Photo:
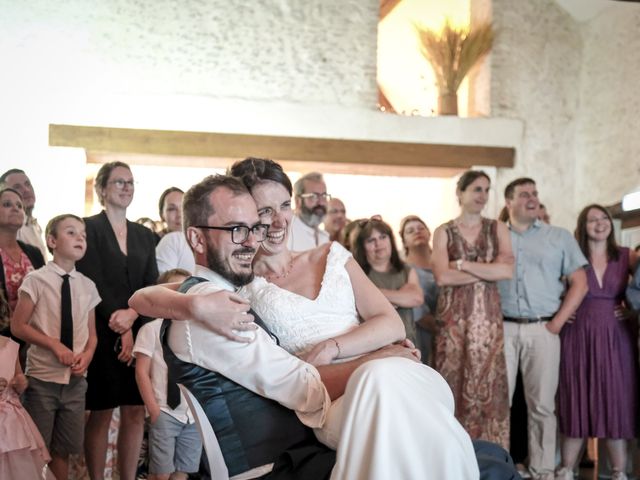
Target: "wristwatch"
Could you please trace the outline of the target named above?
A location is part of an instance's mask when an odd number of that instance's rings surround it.
[[[456,259],[456,268],[458,271],[462,271],[462,265],[463,261],[462,259],[458,259],[457,261]]]

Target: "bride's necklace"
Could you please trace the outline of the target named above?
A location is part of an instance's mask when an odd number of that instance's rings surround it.
[[[277,273],[273,272],[265,274],[264,277],[265,278],[269,281],[275,280],[277,279],[286,278],[291,272],[293,268],[294,258],[292,254],[289,262],[286,266],[281,273]]]

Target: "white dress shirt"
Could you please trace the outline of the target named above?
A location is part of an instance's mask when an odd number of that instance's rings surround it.
[[[24,279],[19,291],[27,294],[35,305],[33,313],[28,321],[29,325],[50,337],[60,339],[61,321],[61,297],[62,275],[68,273],[51,260],[43,267],[28,274]],[[72,304],[73,330],[73,352],[77,354],[83,352],[89,337],[88,320],[89,312],[98,305],[101,300],[94,282],[73,268],[69,273]],[[32,344],[27,351],[26,373],[40,380],[62,384],[68,384],[71,376],[71,368],[61,364],[51,350]]]
[[[156,247],[156,257],[159,275],[169,270],[180,268],[192,273],[195,271],[195,261],[193,253],[188,244],[184,233],[180,231],[168,233],[164,235]]]
[[[151,358],[149,374],[155,398],[161,410],[184,424],[195,422],[182,393],[180,395],[180,403],[174,410],[167,405],[168,369],[163,357],[162,346],[159,335],[163,319],[157,319],[142,326],[137,334],[133,350],[133,354],[137,359],[141,354]]]
[[[288,353],[276,344],[266,331],[260,328],[255,331],[237,332],[238,335],[255,337],[251,343],[241,343],[232,341],[213,332],[200,322],[188,320],[172,322],[168,338],[169,345],[179,359],[221,374],[255,393],[278,402],[285,407],[295,411],[302,423],[312,428],[322,427],[331,404],[331,400],[316,368]],[[235,291],[235,287],[221,276],[205,267],[196,265],[195,275],[209,280],[191,287],[187,294],[207,294],[222,290]]]
[[[304,223],[297,214],[293,215],[288,238],[288,248],[293,251],[304,251],[312,249],[318,246],[330,242],[330,235],[325,231],[318,228],[313,228]]]
[[[25,218],[25,224],[18,230],[17,239],[27,244],[34,246],[40,250],[45,260],[46,261],[50,256],[43,237],[43,231],[35,218]]]

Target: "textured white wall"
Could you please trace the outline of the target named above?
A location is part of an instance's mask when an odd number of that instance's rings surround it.
[[[576,132],[577,178],[576,202],[579,208],[593,202],[611,204],[621,200],[622,195],[640,186],[640,136],[638,132],[640,125],[640,93],[638,87],[640,70],[640,4],[628,4],[621,2],[612,2],[616,8],[609,8],[583,26],[584,48],[583,72],[580,91],[581,99]]]
[[[574,139],[582,53],[582,41],[578,24],[552,0],[533,0],[529,1],[493,0],[493,18],[499,32],[499,39],[491,54],[491,116],[521,119],[525,124],[522,144],[514,170],[499,170],[497,188],[501,198],[505,185],[517,177],[527,176],[536,179],[542,202],[546,204],[555,224],[570,227],[574,226],[575,208],[572,201],[575,158]]]
[[[303,1],[281,0],[107,0],[51,2],[47,0],[29,0],[21,2],[2,0],[0,4],[0,24],[4,46],[10,47],[9,56],[37,72],[49,67],[55,75],[45,78],[62,89],[80,88],[112,92],[173,94],[180,93],[228,98],[281,99],[298,102],[369,106],[375,104],[377,96],[375,77],[377,16],[378,4],[373,1],[345,0]]]
[[[595,202],[607,205],[620,201],[623,194],[640,185],[640,135],[635,134],[639,124],[640,98],[636,82],[640,75],[640,5],[611,1],[592,17],[580,23],[552,0],[534,0],[526,2],[513,2],[509,0],[493,0],[493,18],[499,30],[499,40],[491,55],[491,112],[494,117],[519,118],[524,122],[524,134],[515,169],[498,171],[497,189],[503,190],[510,180],[520,176],[530,176],[537,181],[542,201],[547,204],[554,223],[573,230],[578,212],[587,204]]]

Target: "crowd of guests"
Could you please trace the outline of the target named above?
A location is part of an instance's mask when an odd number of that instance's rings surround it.
[[[571,479],[587,437],[605,438],[613,479],[626,479],[628,441],[637,437],[638,356],[636,318],[633,314],[633,290],[639,290],[636,252],[616,244],[612,218],[602,205],[589,205],[579,214],[574,234],[549,224],[549,215],[539,201],[534,179],[518,178],[505,187],[505,206],[498,220],[483,217],[491,181],[483,171],[471,170],[461,175],[455,188],[461,214],[433,231],[415,214],[403,218],[398,231],[403,249],[398,250],[393,229],[378,215],[349,222],[344,202],[330,195],[321,173],[304,174],[278,204],[258,212],[270,227],[264,233],[271,246],[286,238],[288,250],[301,253],[330,242],[340,242],[400,316],[407,340],[421,351],[422,361],[436,369],[448,384],[455,400],[455,417],[473,439],[487,440],[510,448],[510,408],[519,371],[528,410],[528,459],[525,474],[537,479]],[[171,390],[159,337],[161,321],[139,315],[128,303],[134,292],[158,282],[181,281],[195,272],[196,262],[182,229],[182,190],[171,186],[159,198],[160,223],[143,219],[133,223],[126,216],[134,195],[134,179],[128,164],[113,161],[101,167],[94,182],[102,212],[84,219],[66,213],[49,220],[44,232],[33,215],[36,194],[25,172],[13,168],[0,176],[0,329],[0,409],[19,433],[14,441],[0,440],[0,460],[9,454],[15,461],[0,463],[0,478],[12,478],[12,472],[34,472],[19,478],[69,478],[69,455],[84,454],[90,478],[104,478],[109,429],[115,407],[121,412],[117,443],[120,478],[136,478],[146,415],[149,419],[149,478],[181,478],[198,471],[201,445],[192,417],[179,393]],[[270,282],[286,283],[295,276],[293,259],[279,274],[254,264],[255,272]],[[343,354],[339,342],[331,338],[320,348],[305,353],[311,363],[331,349]],[[309,254],[305,271],[323,275],[326,266],[313,267],[314,256]],[[556,465],[556,437],[560,433],[561,465]],[[291,223],[283,222],[282,212],[292,210]]]

